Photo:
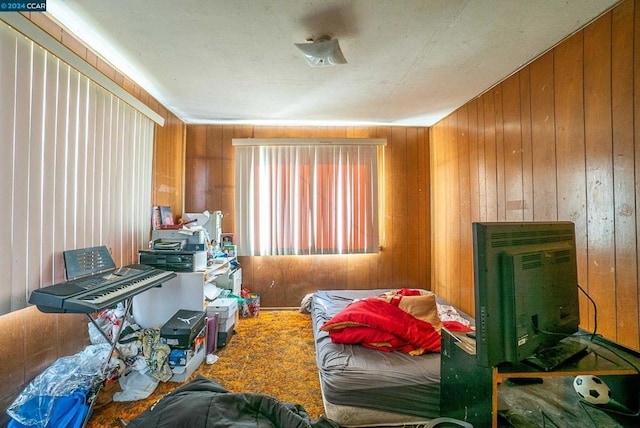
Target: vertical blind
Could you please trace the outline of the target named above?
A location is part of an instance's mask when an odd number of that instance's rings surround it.
[[[0,201],[4,223],[0,230],[0,267],[4,280],[0,286],[0,314],[25,307],[31,292],[35,289],[62,281],[65,277],[62,255],[63,250],[105,245],[110,249],[117,266],[136,259],[138,250],[148,240],[153,136],[153,121],[29,39],[0,22],[0,141],[2,152],[0,159]]]
[[[274,143],[260,143],[250,140],[234,140],[236,161],[235,185],[236,240],[239,255],[291,255],[369,253],[377,252],[379,248],[379,154],[382,150],[382,143],[372,144],[358,144],[347,141],[341,144],[287,143],[285,139]]]

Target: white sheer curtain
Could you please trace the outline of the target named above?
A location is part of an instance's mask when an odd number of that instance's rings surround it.
[[[0,142],[2,149],[0,160],[0,200],[4,223],[0,231],[0,269],[4,280],[0,286],[0,314],[25,307],[32,290],[65,280],[62,254],[64,250],[102,245],[108,246],[117,265],[135,261],[138,250],[146,245],[150,228],[151,182],[154,124],[150,119],[51,53],[0,21]]]
[[[379,250],[379,158],[383,149],[384,140],[349,141],[324,143],[280,140],[273,142],[234,139],[236,163],[235,234],[239,255],[289,255],[371,253]]]

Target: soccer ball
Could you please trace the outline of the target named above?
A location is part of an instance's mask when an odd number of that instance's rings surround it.
[[[583,400],[593,404],[607,404],[611,399],[611,392],[609,388],[599,377],[591,375],[580,375],[575,377],[573,384],[576,392]]]

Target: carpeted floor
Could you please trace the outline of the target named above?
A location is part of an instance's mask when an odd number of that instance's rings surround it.
[[[313,335],[310,316],[293,310],[279,311],[262,311],[257,317],[240,319],[236,327],[236,333],[225,347],[217,351],[218,361],[212,365],[202,364],[191,377],[200,374],[215,380],[231,392],[249,392],[269,395],[281,401],[299,404],[305,408],[311,418],[315,419],[324,413],[313,344]],[[148,399],[131,402],[109,402],[110,397],[119,390],[118,382],[113,382],[99,395],[99,403],[87,425],[88,428],[119,427],[118,418],[128,422],[164,395],[182,384],[173,382],[160,383],[152,395]]]

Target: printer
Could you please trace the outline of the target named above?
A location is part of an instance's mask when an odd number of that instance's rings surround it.
[[[215,248],[221,229],[222,212],[216,211],[212,214],[207,211],[201,214],[183,214],[183,218],[191,221],[178,229],[153,229],[152,234],[152,239],[149,250],[139,250],[139,263],[149,265],[157,268],[179,272],[192,272],[206,270],[208,262],[207,256],[210,251],[210,244]]]
[[[139,263],[152,266],[160,269],[171,270],[177,272],[192,272],[205,270],[207,266],[207,244],[204,231],[200,228],[199,230],[184,229],[167,229],[153,230],[152,235],[152,241],[149,250],[139,250]]]
[[[201,228],[188,228],[184,227],[181,229],[158,229],[152,231],[152,249],[157,250],[162,250],[177,249],[187,251],[207,251],[207,242],[205,236],[205,231]],[[166,245],[168,244],[176,244],[174,245]]]

